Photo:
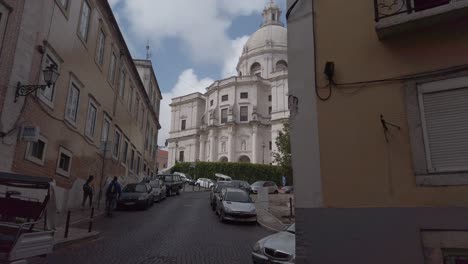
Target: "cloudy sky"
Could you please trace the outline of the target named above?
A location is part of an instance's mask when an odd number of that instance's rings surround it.
[[[203,92],[214,80],[236,75],[235,67],[243,46],[250,35],[258,29],[262,21],[261,14],[265,4],[271,0],[108,0],[112,7],[133,57],[138,58],[144,58],[146,53],[145,47],[148,40],[151,46],[152,60],[163,97],[160,116],[161,129],[159,135],[158,145],[163,146],[168,134],[170,122],[170,110],[169,105],[171,98],[195,92]],[[274,0],[283,10],[282,22],[284,22],[286,0]]]

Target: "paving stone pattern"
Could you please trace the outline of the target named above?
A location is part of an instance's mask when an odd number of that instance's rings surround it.
[[[251,263],[251,247],[259,239],[272,233],[259,226],[253,225],[242,225],[230,223],[221,223],[209,207],[208,192],[186,192],[178,196],[169,197],[146,211],[133,210],[116,212],[112,218],[102,218],[96,222],[95,226],[101,233],[100,237],[95,240],[72,245],[59,249],[47,258],[47,263],[78,263],[99,264],[103,263],[148,264],[199,264],[218,264],[222,263],[231,264],[242,264]]]

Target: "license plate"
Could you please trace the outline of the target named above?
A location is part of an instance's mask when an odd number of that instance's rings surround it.
[[[134,205],[136,203],[132,202],[129,202],[125,203],[125,205]]]

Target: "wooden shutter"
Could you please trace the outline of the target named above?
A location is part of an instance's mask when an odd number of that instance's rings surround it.
[[[425,93],[421,95],[423,125],[425,125],[425,141],[429,165],[429,170],[438,172],[468,170],[468,88],[463,88]]]

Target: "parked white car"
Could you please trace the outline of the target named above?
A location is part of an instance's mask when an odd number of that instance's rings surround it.
[[[215,183],[211,180],[206,178],[200,178],[196,181],[195,185],[206,188],[212,188],[214,184]]]

